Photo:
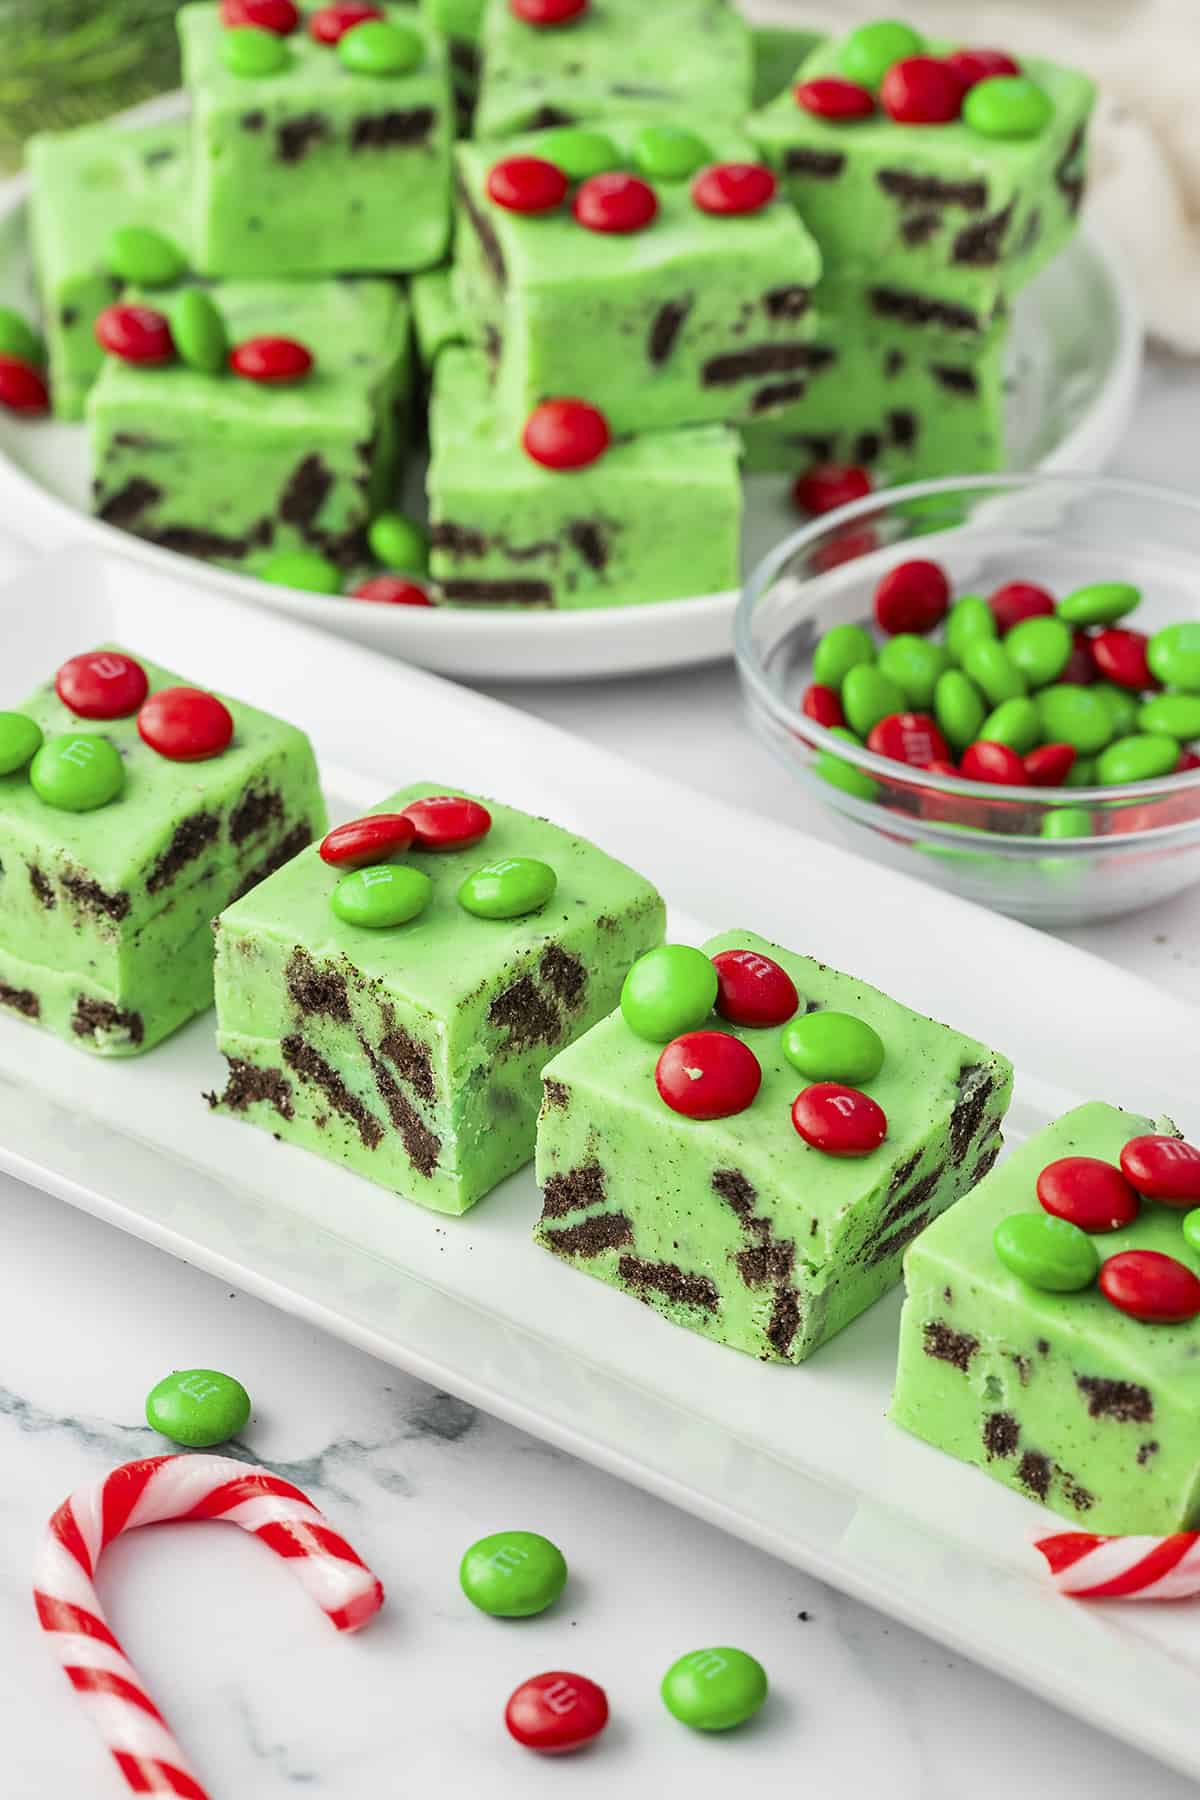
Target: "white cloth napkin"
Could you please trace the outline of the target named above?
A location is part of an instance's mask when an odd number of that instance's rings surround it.
[[[966,7],[961,0],[916,0],[895,7],[877,0],[742,0],[748,14],[760,22],[821,26],[843,33],[858,21],[887,14],[905,17],[929,33],[980,45],[1045,55],[1086,70],[1099,82],[1101,97],[1093,128],[1088,214],[1108,240],[1125,258],[1139,289],[1150,333],[1180,354],[1200,355],[1200,109],[1195,98],[1200,81],[1200,0],[1018,0],[984,0]]]

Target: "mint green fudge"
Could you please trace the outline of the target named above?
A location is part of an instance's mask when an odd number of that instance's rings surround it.
[[[1200,1522],[1200,1456],[1195,1372],[1200,1351],[1200,1317],[1181,1324],[1144,1323],[1112,1306],[1095,1286],[1076,1292],[1051,1292],[1031,1286],[1003,1265],[992,1242],[997,1226],[1013,1215],[1041,1213],[1036,1188],[1041,1169],[1064,1156],[1085,1156],[1116,1165],[1127,1141],[1147,1133],[1174,1133],[1174,1126],[1095,1101],[1076,1108],[1020,1146],[947,1217],[936,1222],[907,1253],[897,1384],[890,1415],[893,1422],[1092,1532],[1155,1535],[1195,1529]],[[1145,1201],[1132,1225],[1091,1238],[1101,1260],[1136,1248],[1164,1253],[1200,1274],[1200,1256],[1183,1235],[1181,1210]]]
[[[753,75],[752,107],[759,108],[777,97],[794,79],[802,63],[828,35],[818,30],[786,26],[763,25],[751,27]]]
[[[453,134],[446,50],[439,32],[411,7],[392,4],[380,8],[388,19],[421,39],[418,66],[398,74],[367,74],[348,68],[336,48],[313,40],[304,14],[297,30],[285,38],[286,66],[260,77],[243,77],[227,68],[222,49],[228,34],[215,4],[184,5],[178,16],[185,85],[192,99],[193,237],[196,265],[204,274],[255,277],[410,271],[435,264],[447,251],[450,225],[450,148]]]
[[[649,881],[569,831],[488,799],[493,826],[482,842],[462,851],[409,851],[404,861],[429,877],[433,888],[425,911],[406,924],[377,930],[347,923],[332,911],[329,899],[344,872],[324,864],[314,847],[223,914],[216,925],[218,1043],[229,1063],[228,1083],[212,1104],[441,1213],[460,1214],[532,1157],[543,1063],[612,1008],[630,963],[663,937],[663,902]],[[511,919],[479,918],[458,902],[460,884],[479,868],[512,857],[538,859],[553,869],[558,885],[540,910]],[[434,784],[416,782],[372,810],[394,813],[416,799],[448,791]]]
[[[469,135],[477,97],[481,65],[479,40],[487,0],[420,0],[424,14],[443,36],[446,42],[457,123],[461,135]]]
[[[398,284],[366,278],[301,282],[228,282],[210,289],[233,344],[262,334],[294,338],[313,351],[315,365],[305,380],[284,386],[255,382],[224,371],[211,375],[177,362],[164,366],[134,365],[110,356],[87,402],[93,466],[93,508],[99,518],[167,548],[236,568],[257,569],[279,552],[314,550],[344,571],[366,561],[365,530],[372,514],[391,499],[397,477],[411,377],[408,307]],[[146,299],[169,308],[173,297],[154,294]]]
[[[93,334],[97,315],[120,295],[122,284],[108,264],[113,233],[125,226],[149,227],[166,235],[187,256],[190,183],[187,127],[182,121],[162,125],[136,127],[110,123],[69,132],[37,134],[28,143],[26,154],[30,183],[30,237],[48,352],[52,406],[57,417],[71,422],[82,418],[87,393],[101,368],[104,356]]]
[[[894,122],[881,107],[866,120],[832,122],[802,108],[790,87],[748,121],[747,128],[820,247],[827,273],[862,281],[881,306],[944,329],[985,331],[1002,303],[1056,254],[1073,232],[1083,193],[1086,130],[1095,90],[1085,75],[1038,59],[1018,57],[1024,72],[1045,91],[1053,107],[1049,122],[1033,137],[1001,139],[982,135],[963,122],[918,126]],[[839,74],[844,40],[828,40],[812,51],[798,75],[801,81]],[[929,46],[931,55],[943,53],[952,46],[940,42]]]
[[[620,114],[652,117],[688,108],[698,119],[739,121],[751,107],[754,67],[749,27],[729,0],[595,0],[581,15],[563,25],[541,28],[514,17],[507,0],[489,0],[483,23],[481,43],[483,67],[474,131],[479,138],[502,137],[547,126],[611,118]]]
[[[576,470],[548,470],[527,456],[514,434],[503,432],[495,421],[482,352],[450,347],[437,360],[430,414],[431,459],[428,476],[431,547],[430,570],[441,602],[462,607],[580,609],[636,605],[725,591],[738,586],[741,494],[738,434],[723,426],[688,427],[617,441],[594,463]]]
[[[409,281],[409,298],[412,317],[413,337],[418,361],[425,376],[430,376],[442,349],[465,343],[465,331],[460,313],[453,296],[451,268],[448,265],[414,275]]]
[[[654,181],[659,212],[647,228],[630,235],[589,230],[576,221],[568,203],[552,214],[522,215],[489,200],[486,181],[495,162],[514,156],[554,157],[556,134],[548,130],[492,144],[463,144],[457,151],[462,204],[455,271],[455,297],[472,338],[487,345],[496,363],[496,411],[506,426],[518,432],[535,405],[544,398],[572,396],[600,406],[615,433],[666,429],[677,425],[731,421],[763,414],[795,398],[807,364],[806,345],[812,331],[811,292],[820,274],[820,255],[792,208],[778,198],[756,212],[732,215],[707,214],[692,201],[690,180]],[[692,112],[680,122],[699,135],[711,162],[755,161],[747,139]],[[641,127],[630,120],[606,120],[612,169],[630,168]]]
[[[637,1037],[618,1010],[546,1065],[536,1167],[545,1202],[535,1239],[571,1265],[641,1300],[674,1323],[767,1361],[800,1363],[896,1283],[905,1246],[975,1183],[996,1158],[1012,1085],[1012,1068],[1003,1057],[948,1027],[921,1017],[863,982],[740,930],[706,942],[706,954],[742,948],[773,959],[793,978],[803,1009],[849,1013],[873,1028],[885,1047],[882,1069],[862,1087],[887,1113],[888,1134],[878,1149],[860,1158],[833,1157],[803,1141],[791,1123],[791,1104],[809,1082],[785,1057],[781,1029],[737,1027],[715,1017],[707,1028],[728,1031],[751,1047],[763,1071],[758,1095],[746,1111],[711,1122],[687,1118],[665,1106],[656,1089],[655,1068],[662,1046]]]
[[[325,816],[312,749],[300,729],[222,694],[234,722],[233,740],[220,754],[199,762],[171,761],[141,740],[135,716],[104,720],[80,719],[63,704],[49,679],[18,708],[40,726],[45,738],[102,739],[120,754],[125,783],[116,798],[89,811],[67,811],[40,798],[26,768],[0,778],[0,1009],[51,1031],[71,1044],[102,1056],[130,1056],[149,1049],[213,1001],[211,918],[239,894],[247,892],[324,830]],[[186,680],[136,655],[148,679],[150,695]]]

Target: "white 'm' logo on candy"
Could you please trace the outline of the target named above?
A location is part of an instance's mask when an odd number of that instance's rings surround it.
[[[528,1552],[512,1545],[504,1545],[489,1558],[490,1566],[506,1576],[522,1562],[528,1559]]]
[[[829,1097],[828,1104],[836,1111],[844,1117],[848,1117],[854,1112],[855,1103],[852,1097],[848,1095],[834,1095]]]
[[[699,1651],[687,1660],[690,1667],[707,1679],[711,1679],[723,1672],[727,1666],[727,1660],[714,1650]]]
[[[100,655],[95,658],[91,665],[93,672],[105,680],[113,680],[124,674],[124,665],[116,658],[110,655]]]
[[[381,868],[368,869],[362,872],[362,885],[369,887],[391,884],[393,880],[393,872],[390,868],[380,867]]]
[[[178,1384],[180,1392],[198,1400],[203,1401],[220,1391],[220,1384],[212,1379],[196,1374],[191,1374]]]
[[[543,1691],[543,1697],[547,1707],[557,1715],[562,1716],[574,1709],[579,1699],[578,1691],[566,1681],[559,1678]]]
[[[62,760],[82,769],[87,767],[95,755],[95,741],[84,736],[72,740],[62,751]]]
[[[1200,1154],[1195,1147],[1177,1140],[1166,1140],[1156,1147],[1156,1153],[1163,1161],[1170,1161],[1192,1163],[1200,1161]]]

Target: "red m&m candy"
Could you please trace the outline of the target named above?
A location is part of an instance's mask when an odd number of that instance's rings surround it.
[[[771,959],[749,950],[729,950],[717,954],[712,959],[718,978],[717,1012],[732,1023],[752,1027],[766,1027],[782,1025],[794,1015],[799,1006],[799,996],[791,978],[781,966]]]
[[[805,691],[802,701],[802,710],[805,715],[826,728],[845,726],[846,722],[839,695],[835,689],[824,685],[813,683]]]
[[[340,868],[355,868],[385,862],[391,857],[403,853],[412,845],[416,837],[416,828],[412,820],[403,813],[373,815],[346,822],[330,831],[320,845],[319,854],[324,862]]]
[[[533,214],[551,211],[560,206],[568,190],[568,177],[557,165],[543,158],[532,156],[514,156],[495,163],[488,173],[486,187],[489,198],[503,209],[519,213]]]
[[[923,713],[900,713],[886,716],[872,727],[867,739],[868,748],[874,753],[914,767],[929,768],[936,764],[949,764],[950,752],[945,739],[933,718]]]
[[[43,414],[49,409],[49,392],[43,375],[34,365],[19,357],[0,354],[0,408],[16,413],[31,416]]]
[[[608,1722],[608,1703],[603,1689],[585,1677],[565,1671],[550,1671],[524,1681],[510,1696],[505,1713],[506,1727],[516,1741],[529,1748],[548,1754],[569,1752],[594,1739]]]
[[[960,773],[965,779],[997,785],[1024,786],[1030,783],[1021,756],[1007,745],[980,739],[966,748],[960,761]]]
[[[1135,1138],[1124,1147],[1120,1157],[1122,1171],[1130,1183],[1141,1193],[1162,1203],[1189,1207],[1200,1204],[1200,1149],[1182,1140],[1166,1135],[1151,1134]]]
[[[996,76],[1011,76],[1020,74],[1019,64],[1006,52],[983,48],[976,49],[964,48],[951,53],[943,59],[955,72],[966,89],[983,80]]]
[[[353,590],[351,597],[370,602],[427,607],[433,604],[425,589],[413,582],[388,574],[380,574],[366,579]]]
[[[313,365],[313,356],[306,346],[294,340],[277,336],[259,336],[240,343],[229,353],[229,366],[233,372],[247,379],[266,384],[289,383],[306,377]]]
[[[460,796],[442,795],[425,798],[409,803],[402,812],[415,828],[417,847],[423,850],[463,851],[480,842],[491,829],[491,816],[487,809],[475,801]]]
[[[220,14],[221,22],[226,28],[253,27],[280,35],[288,35],[295,29],[299,21],[298,10],[292,0],[221,0]]]
[[[865,1156],[876,1150],[885,1138],[888,1126],[886,1115],[877,1102],[856,1088],[826,1081],[813,1084],[800,1093],[793,1104],[792,1119],[796,1131],[809,1145],[831,1155],[850,1157]]]
[[[872,491],[872,480],[869,472],[858,465],[817,464],[797,478],[792,489],[793,501],[799,510],[818,515],[866,496]]]
[[[1001,585],[989,598],[988,603],[1002,635],[1027,618],[1054,615],[1056,605],[1053,595],[1032,583],[1015,581]]]
[[[801,108],[817,116],[834,121],[847,121],[871,116],[875,110],[875,98],[869,89],[855,82],[834,76],[816,78],[798,84],[794,90],[794,97]]]
[[[572,209],[575,219],[587,229],[603,233],[626,234],[643,229],[653,221],[659,207],[653,187],[639,177],[621,172],[609,172],[593,176],[582,182],[577,191]]]
[[[316,41],[323,44],[334,45],[352,28],[362,23],[383,18],[383,10],[366,0],[338,0],[338,3],[325,5],[309,16],[309,33]]]
[[[522,445],[527,455],[543,466],[555,470],[571,470],[588,466],[604,454],[610,443],[609,427],[603,413],[583,400],[564,398],[545,401],[530,414],[522,435]]]
[[[135,659],[117,651],[95,651],[73,657],[61,666],[55,678],[56,693],[63,704],[78,716],[93,719],[111,719],[129,716],[138,710],[146,696],[148,684],[144,669]]]
[[[589,5],[589,0],[509,0],[510,10],[515,17],[525,23],[541,27],[565,24],[583,14]]]
[[[1100,1290],[1115,1307],[1135,1318],[1150,1323],[1182,1323],[1200,1314],[1200,1281],[1190,1268],[1169,1255],[1149,1250],[1131,1250],[1118,1253],[1102,1264],[1098,1279]]]
[[[1130,628],[1111,627],[1098,633],[1091,641],[1091,651],[1094,662],[1103,677],[1120,686],[1138,691],[1157,687],[1158,683],[1148,665],[1146,653],[1149,641],[1146,634]]]
[[[229,744],[233,736],[234,722],[226,706],[213,694],[193,687],[178,686],[159,691],[144,703],[137,717],[138,732],[147,745],[169,760],[180,761],[206,760],[220,754]]]
[[[876,588],[874,603],[875,617],[880,628],[887,634],[911,633],[922,634],[931,631],[945,616],[949,604],[950,586],[944,571],[933,561],[915,559],[897,565],[885,574]]]
[[[1076,630],[1073,635],[1073,650],[1060,678],[1061,682],[1079,685],[1090,685],[1098,679],[1098,672],[1092,652],[1091,636],[1084,630]]]
[[[1045,787],[1063,785],[1075,762],[1077,753],[1073,745],[1066,743],[1054,743],[1040,746],[1025,754],[1022,760],[1027,780],[1031,785]]]
[[[94,330],[96,340],[104,350],[127,362],[152,365],[164,363],[172,359],[174,350],[169,323],[165,316],[154,309],[139,305],[119,303],[103,309],[96,319]]]
[[[887,113],[896,122],[909,125],[945,124],[960,117],[965,89],[961,74],[947,61],[924,54],[901,59],[889,68],[880,86],[880,100]]]
[[[1036,1186],[1037,1196],[1043,1208],[1052,1215],[1066,1220],[1087,1232],[1106,1232],[1123,1228],[1135,1221],[1139,1210],[1139,1198],[1120,1170],[1113,1164],[1089,1156],[1069,1156],[1050,1163],[1039,1174]]]
[[[697,175],[692,185],[691,193],[694,204],[706,213],[720,215],[748,214],[760,210],[771,202],[775,195],[777,186],[775,178],[769,169],[760,164],[731,162],[710,166]]]
[[[740,1113],[751,1105],[761,1085],[761,1068],[753,1052],[739,1039],[723,1032],[702,1030],[684,1034],[667,1045],[660,1055],[654,1076],[661,1099],[674,1111],[699,1120],[712,1120]]]

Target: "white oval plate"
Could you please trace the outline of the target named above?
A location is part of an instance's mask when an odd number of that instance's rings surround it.
[[[358,604],[274,586],[153,546],[90,517],[90,471],[85,427],[47,422],[34,424],[0,413],[0,498],[5,526],[46,551],[90,536],[107,549],[331,630],[368,646],[453,676],[502,680],[560,680],[686,667],[730,655],[734,591],[639,607],[565,613],[490,613]],[[1009,466],[1091,471],[1104,467],[1128,425],[1140,372],[1142,332],[1129,282],[1111,252],[1085,232],[1016,302],[1010,359]],[[0,187],[0,299],[30,313],[36,309],[26,230],[28,183],[21,177]],[[747,483],[743,562],[748,569],[796,522],[783,477],[753,477]],[[171,94],[132,115],[146,121],[179,113],[183,97]]]

